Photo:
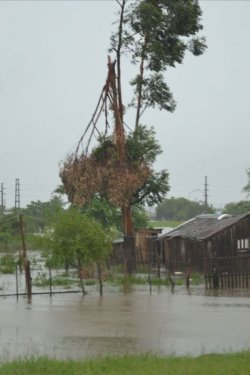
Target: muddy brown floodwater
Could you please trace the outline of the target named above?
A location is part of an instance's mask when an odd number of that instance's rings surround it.
[[[45,355],[51,357],[64,359],[69,358],[76,359],[108,355],[118,355],[144,353],[186,355],[198,355],[202,353],[236,351],[250,348],[250,291],[239,290],[232,293],[213,292],[207,293],[203,287],[195,287],[188,293],[184,287],[177,287],[173,295],[168,288],[156,289],[150,295],[148,289],[142,289],[125,294],[118,292],[106,292],[102,298],[94,291],[83,297],[79,294],[69,294],[49,296],[33,296],[32,303],[28,303],[25,297],[19,297],[18,302],[14,297],[0,298],[0,331],[1,359],[10,359],[18,357],[37,356]]]

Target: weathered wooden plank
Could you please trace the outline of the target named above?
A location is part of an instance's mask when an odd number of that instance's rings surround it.
[[[248,265],[250,262],[250,254],[239,256],[217,257],[210,257],[205,260],[206,278],[206,288],[244,288],[249,288],[249,276],[250,268]]]

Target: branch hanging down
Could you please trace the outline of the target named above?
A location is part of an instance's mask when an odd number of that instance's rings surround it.
[[[86,144],[85,153],[87,156],[89,146],[95,131],[96,130],[99,136],[101,135],[97,127],[97,124],[100,117],[102,113],[103,109],[105,109],[105,133],[107,133],[108,121],[108,105],[112,105],[112,101],[110,95],[110,87],[113,73],[112,70],[115,64],[115,61],[112,65],[108,64],[109,67],[108,74],[105,85],[104,86],[101,93],[97,104],[93,114],[86,128],[77,145],[75,152],[75,156],[77,156],[81,145],[82,144],[87,133],[91,127],[92,124],[92,127],[91,132]]]
[[[92,199],[95,194],[105,198],[114,205],[118,207],[129,207],[131,203],[133,195],[138,188],[143,185],[151,173],[149,166],[143,161],[139,162],[128,158],[126,151],[126,141],[122,116],[123,112],[121,97],[119,94],[119,81],[117,80],[115,68],[116,62],[112,62],[109,56],[108,65],[108,73],[107,78],[93,115],[82,136],[79,141],[74,153],[68,156],[60,170],[60,175],[66,192],[70,201],[76,205],[81,206]],[[114,118],[114,125],[112,137],[103,136],[97,128],[97,124],[103,110],[105,111],[106,125],[105,133],[107,133],[107,123],[108,109],[110,109]],[[89,153],[90,142],[96,130],[99,136],[98,141],[98,145]],[[87,141],[85,151],[81,153],[79,152],[80,146],[85,138],[88,131],[90,131],[90,135]]]

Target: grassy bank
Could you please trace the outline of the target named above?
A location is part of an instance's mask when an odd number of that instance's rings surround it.
[[[129,375],[133,374],[140,375],[158,375],[173,374],[177,375],[182,374],[189,375],[223,375],[234,374],[241,375],[250,373],[250,351],[241,353],[217,355],[215,354],[201,356],[196,358],[185,357],[181,358],[177,357],[168,357],[168,358],[149,356],[118,357],[87,361],[80,362],[76,361],[60,361],[45,359],[38,359],[23,361],[18,361],[1,364],[0,371],[0,375],[60,375],[99,375],[103,374],[116,375]]]
[[[170,221],[169,220],[165,221],[150,221],[148,222],[148,226],[151,228],[155,228],[168,227],[173,228],[181,224],[183,222],[181,221],[172,221],[174,220]]]

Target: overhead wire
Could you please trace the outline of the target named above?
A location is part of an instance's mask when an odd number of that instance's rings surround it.
[[[16,215],[11,217],[7,216],[9,217],[4,217],[4,215],[0,217],[0,225],[3,224],[10,222],[15,219],[18,219],[18,216]]]

